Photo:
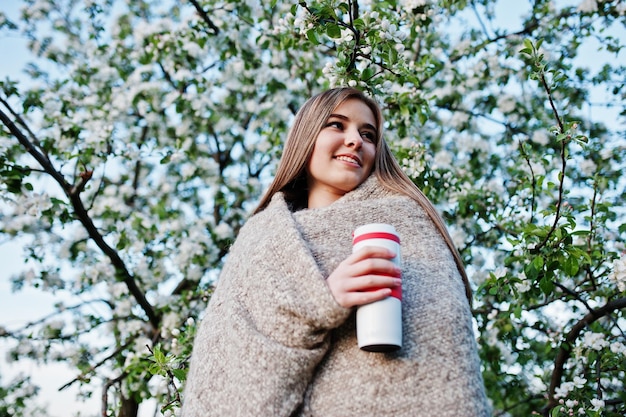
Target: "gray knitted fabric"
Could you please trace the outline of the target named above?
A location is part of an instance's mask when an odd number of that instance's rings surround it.
[[[355,416],[468,417],[489,415],[472,328],[471,316],[463,284],[449,249],[420,206],[411,199],[383,190],[372,176],[363,184],[328,207],[291,213],[281,194],[275,195],[269,206],[246,223],[232,248],[197,334],[183,400],[183,417],[232,416],[311,416],[332,417]],[[393,353],[375,353],[359,350],[356,339],[354,313],[336,303],[324,280],[351,252],[352,231],[361,224],[380,222],[393,224],[401,236],[403,291],[403,349]]]

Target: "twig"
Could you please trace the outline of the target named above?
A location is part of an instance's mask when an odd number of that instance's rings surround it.
[[[476,5],[474,1],[471,2],[471,7],[478,22],[481,27],[483,32],[487,38],[489,38],[489,34],[486,26],[483,21],[480,14],[477,9]]]
[[[590,217],[589,233],[586,240],[588,253],[591,255],[592,249],[592,241],[595,234],[594,230],[595,226],[596,206],[596,200],[598,196],[598,186],[597,181],[594,181],[593,194],[591,201],[590,214],[589,219]],[[593,274],[590,265],[586,265],[585,269],[587,274],[588,279],[591,281],[592,287],[594,289],[596,289],[597,285]]]
[[[536,193],[536,186],[537,182],[535,173],[529,157],[524,148],[524,143],[520,139],[519,146],[520,152],[526,163],[529,169],[531,177],[531,205],[530,218],[529,223],[533,224],[534,220],[535,211]]]
[[[120,353],[134,342],[134,338],[131,338],[131,340],[125,344],[119,347],[109,355],[90,367],[89,369],[83,372],[79,375],[59,388],[58,391],[61,391],[68,388],[76,382],[83,381],[87,376],[95,371],[95,370]]]
[[[567,165],[566,152],[565,153],[567,140],[561,140],[560,145],[561,169],[559,179],[558,196],[554,221],[550,229],[544,238],[532,251],[536,253],[547,244],[552,235],[556,229],[561,216],[561,208],[563,199],[565,178],[565,173]],[[547,94],[551,108],[558,125],[560,133],[564,133],[565,129],[552,97],[550,85],[549,87],[543,71],[540,75],[540,80],[543,87]]]
[[[102,402],[101,407],[101,417],[108,417],[107,409],[108,399],[108,391],[110,387],[116,384],[121,382],[127,375],[127,373],[123,373],[117,377],[113,379],[108,379],[103,388],[101,399]]]
[[[17,122],[29,135],[33,143],[40,147],[40,145],[35,135],[20,115],[14,111],[12,107],[2,98],[0,98],[0,103],[4,105],[8,110]]]
[[[4,112],[0,109],[0,120],[9,130],[12,135],[16,137],[20,144],[26,149],[29,154],[35,158],[45,171],[49,175],[59,184],[71,202],[74,213],[87,232],[89,236],[103,253],[108,257],[118,274],[119,278],[124,282],[135,299],[142,308],[152,325],[153,329],[158,329],[160,322],[160,318],[146,298],[144,293],[138,286],[134,277],[127,268],[125,263],[115,249],[105,242],[103,235],[98,230],[83,203],[80,194],[86,183],[91,177],[91,173],[87,171],[83,172],[76,184],[70,184],[46,156],[41,153]]]
[[[600,308],[591,311],[575,324],[565,337],[559,348],[554,364],[554,369],[552,373],[548,394],[548,403],[543,411],[543,415],[548,416],[551,409],[559,403],[555,398],[555,394],[556,388],[560,385],[565,363],[570,356],[572,351],[571,347],[585,327],[605,316],[609,315],[615,311],[626,308],[626,297],[610,301]]]
[[[218,35],[220,33],[220,29],[215,25],[199,3],[195,0],[190,0],[191,3],[195,8],[198,13],[202,19],[213,31],[214,35]]]
[[[176,385],[175,381],[175,377],[169,368],[169,366],[165,366],[165,371],[169,379],[168,383],[172,386],[175,393],[175,398],[162,407],[162,410],[168,406],[175,403],[182,404],[182,399],[181,401],[180,393]],[[154,356],[154,353],[152,349],[148,344],[146,346],[149,352]]]

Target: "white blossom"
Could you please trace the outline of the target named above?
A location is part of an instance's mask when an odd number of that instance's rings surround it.
[[[574,376],[573,381],[574,386],[577,388],[583,388],[584,386],[584,384],[588,381],[584,378],[579,376]]]
[[[479,136],[474,136],[467,134],[461,134],[455,142],[460,152],[467,153],[471,153],[475,151],[489,152],[489,143],[485,140]]]
[[[457,53],[461,55],[466,54],[469,49],[471,46],[471,41],[468,39],[466,39],[459,42],[459,44],[454,47],[454,49]]]
[[[194,176],[194,175],[196,171],[196,167],[194,164],[190,163],[186,163],[181,166],[181,174],[184,179],[188,179]]]
[[[612,158],[615,153],[616,150],[610,147],[603,147],[600,151],[599,153],[601,158],[604,160],[608,160],[608,159]]]
[[[583,338],[582,343],[583,346],[594,350],[601,350],[605,347],[607,347],[609,343],[605,339],[605,335],[601,333],[586,332]]]
[[[523,293],[528,292],[531,288],[531,284],[530,280],[527,279],[524,273],[523,272],[520,276],[521,281],[514,284],[518,292]]]
[[[137,353],[147,353],[148,351],[148,347],[152,347],[153,345],[151,339],[141,336],[143,337],[137,337],[134,342],[134,351]]]
[[[543,130],[535,130],[532,135],[531,140],[536,143],[543,146],[548,145],[550,139],[549,138],[548,134]]]
[[[595,174],[597,167],[595,163],[592,160],[586,159],[582,161],[581,162],[579,166],[582,173],[587,176],[592,176]]]
[[[469,114],[465,112],[457,111],[455,111],[450,121],[451,125],[455,128],[460,128],[469,121]]]
[[[504,187],[502,183],[502,180],[498,178],[492,178],[486,183],[484,188],[489,191],[497,195],[502,195],[505,191]]]
[[[179,315],[173,312],[169,312],[164,315],[162,320],[161,331],[161,336],[165,339],[170,336],[178,336],[172,331],[177,330],[180,324],[179,319]]]
[[[597,0],[584,0],[577,6],[577,11],[585,13],[596,12],[598,9],[598,4]]]
[[[497,105],[500,111],[504,113],[509,113],[515,110],[516,104],[515,98],[513,96],[506,94],[498,96]]]
[[[563,382],[560,386],[555,389],[555,398],[566,398],[573,389],[575,388],[573,383],[568,381],[567,382]]]
[[[450,233],[452,240],[454,244],[457,248],[460,248],[464,246],[467,238],[467,233],[463,230],[459,228],[450,228]]]
[[[592,398],[594,399],[591,399],[591,404],[593,408],[594,411],[598,411],[603,408],[604,408],[605,404],[604,400],[596,398]]]
[[[620,292],[626,291],[626,257],[623,256],[614,260],[612,266],[612,271],[608,274],[608,279],[615,284]]]
[[[404,3],[404,8],[409,9],[414,9],[427,5],[427,0],[404,0],[404,1],[400,3]]]
[[[233,233],[232,228],[230,225],[224,222],[222,222],[216,226],[213,231],[219,239],[224,239],[231,238]]]
[[[450,168],[452,163],[453,157],[452,153],[445,150],[441,150],[434,155],[433,162],[434,162],[433,167],[435,169],[446,169]]]
[[[618,341],[610,344],[610,351],[616,354],[626,355],[626,345]]]
[[[498,267],[493,273],[495,277],[495,278],[500,279],[506,276],[507,272],[508,272],[506,267]]]
[[[115,312],[118,316],[125,317],[129,315],[130,315],[133,306],[132,302],[130,298],[125,298],[127,299],[122,299],[117,301],[115,305]]]

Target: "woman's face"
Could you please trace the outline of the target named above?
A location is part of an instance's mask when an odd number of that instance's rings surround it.
[[[338,106],[332,113],[317,137],[312,154],[307,164],[308,202],[308,208],[322,207],[329,205],[361,184],[370,174],[374,165],[377,135],[375,118],[373,113],[365,103],[357,99],[348,99]]]

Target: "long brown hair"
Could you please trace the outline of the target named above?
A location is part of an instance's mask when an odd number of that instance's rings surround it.
[[[465,285],[467,298],[471,301],[472,293],[461,257],[450,236],[445,224],[431,202],[403,171],[391,152],[382,134],[383,128],[383,117],[378,103],[359,90],[352,88],[336,88],[321,93],[309,99],[297,113],[285,144],[280,162],[274,179],[254,212],[255,214],[265,209],[276,192],[283,192],[287,201],[297,207],[305,207],[308,195],[306,184],[306,165],[312,153],[318,135],[334,110],[348,99],[358,99],[367,105],[374,115],[376,127],[376,155],[373,171],[382,186],[391,191],[406,195],[416,201],[425,211],[443,237],[452,254]]]

